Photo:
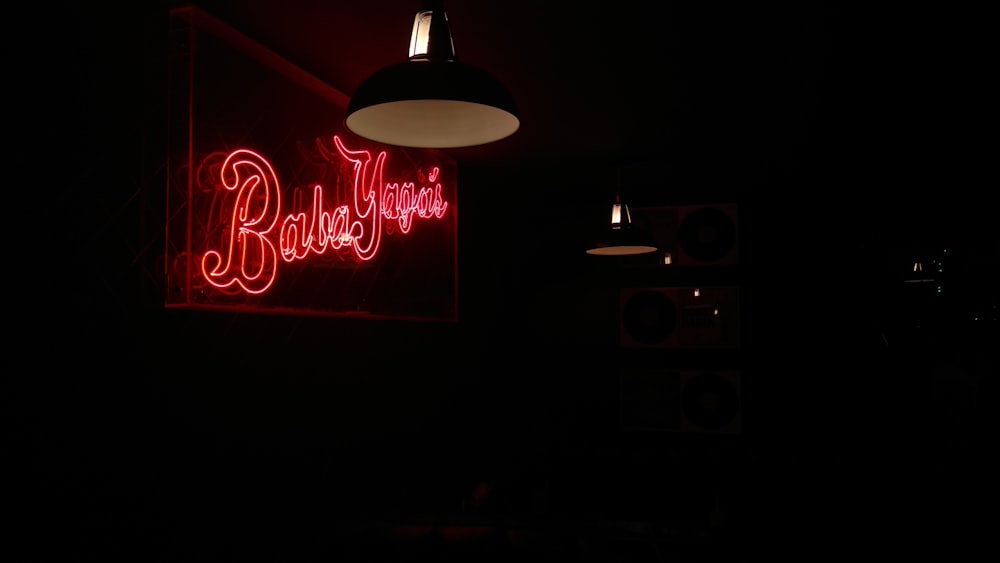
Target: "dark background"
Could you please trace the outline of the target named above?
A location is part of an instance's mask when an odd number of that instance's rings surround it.
[[[994,482],[987,455],[995,396],[997,233],[983,136],[992,133],[985,110],[981,15],[941,6],[857,9],[820,3],[659,5],[580,3],[576,9],[456,1],[447,5],[459,57],[492,70],[512,90],[522,110],[522,130],[495,145],[455,151],[461,187],[459,323],[378,322],[165,310],[162,306],[162,199],[167,5],[48,4],[12,12],[8,90],[10,227],[5,279],[10,311],[5,368],[6,465],[12,541],[8,560],[314,561],[409,556],[420,546],[441,558],[459,541],[440,535],[407,544],[401,525],[477,524],[486,530],[475,545],[522,558],[552,552],[590,560],[748,560],[876,551],[888,557],[933,552],[949,556],[989,547],[987,485]],[[584,254],[619,176],[636,205],[740,203],[740,263],[730,271],[743,291],[741,350],[726,354],[629,354],[617,346],[615,291],[624,285],[659,281]],[[211,12],[348,94],[371,71],[404,55],[415,4],[294,2],[206,2]],[[625,360],[734,367],[742,371],[743,433],[725,436],[632,431],[620,428],[616,367]],[[914,254],[949,248],[940,296],[905,290],[897,268]],[[601,40],[575,51],[597,26]],[[538,533],[531,549],[523,546],[527,529]]]

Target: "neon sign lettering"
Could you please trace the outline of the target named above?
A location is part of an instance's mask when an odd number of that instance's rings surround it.
[[[229,219],[220,240],[211,241],[201,258],[200,272],[209,283],[217,288],[236,289],[254,295],[265,293],[274,283],[281,263],[289,263],[345,249],[351,259],[362,263],[376,258],[385,232],[405,234],[410,232],[416,219],[432,220],[444,217],[450,203],[442,198],[441,173],[438,167],[417,174],[421,182],[385,183],[383,175],[387,153],[383,151],[373,158],[371,151],[348,149],[336,134],[333,138],[335,152],[316,140],[320,154],[331,162],[346,161],[353,169],[351,201],[330,206],[322,185],[316,184],[311,187],[311,202],[302,206],[302,190],[294,190],[293,201],[295,210],[282,216],[281,188],[278,177],[269,161],[260,153],[247,149],[234,150],[225,157],[218,171],[218,188],[226,191],[233,206],[223,215]]]

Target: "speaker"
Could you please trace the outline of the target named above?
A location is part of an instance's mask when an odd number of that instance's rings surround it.
[[[738,349],[740,344],[739,308],[739,288],[734,286],[622,288],[620,292],[619,309],[619,327],[620,345],[625,348],[705,349]]]
[[[633,223],[649,232],[654,238],[665,265],[680,266],[709,266],[720,265],[731,266],[739,263],[739,238],[738,206],[734,203],[722,204],[648,207],[631,208]]]
[[[623,429],[712,434],[739,434],[742,430],[742,417],[743,405],[739,370],[681,370],[644,367],[629,367],[621,371],[620,392],[620,424]]]

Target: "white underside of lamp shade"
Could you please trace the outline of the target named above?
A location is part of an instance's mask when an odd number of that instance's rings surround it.
[[[511,113],[493,106],[466,101],[433,100],[407,100],[382,103],[359,109],[347,117],[345,122],[348,129],[359,136],[381,143],[406,147],[442,149],[480,145],[506,138],[515,132],[520,124],[519,119]]]

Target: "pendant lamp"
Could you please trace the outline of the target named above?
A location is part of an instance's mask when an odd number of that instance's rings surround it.
[[[479,68],[462,63],[456,57],[448,20],[442,0],[424,0],[415,17],[411,35],[408,59],[376,71],[359,86],[348,104],[345,121],[346,128],[359,136],[381,143],[406,147],[442,149],[475,146],[492,142],[511,136],[519,127],[520,123],[512,96],[494,77]]]
[[[628,205],[622,202],[621,193],[621,172],[619,168],[617,180],[617,189],[611,209],[610,222],[605,228],[601,236],[594,246],[586,250],[587,254],[605,256],[625,256],[646,254],[656,252],[658,248],[651,234],[644,230],[633,226]]]
[[[646,254],[657,251],[657,246],[651,235],[645,231],[633,226],[628,206],[621,202],[620,195],[616,195],[611,210],[611,221],[603,236],[593,247],[586,250],[587,254],[609,256],[620,256]]]

